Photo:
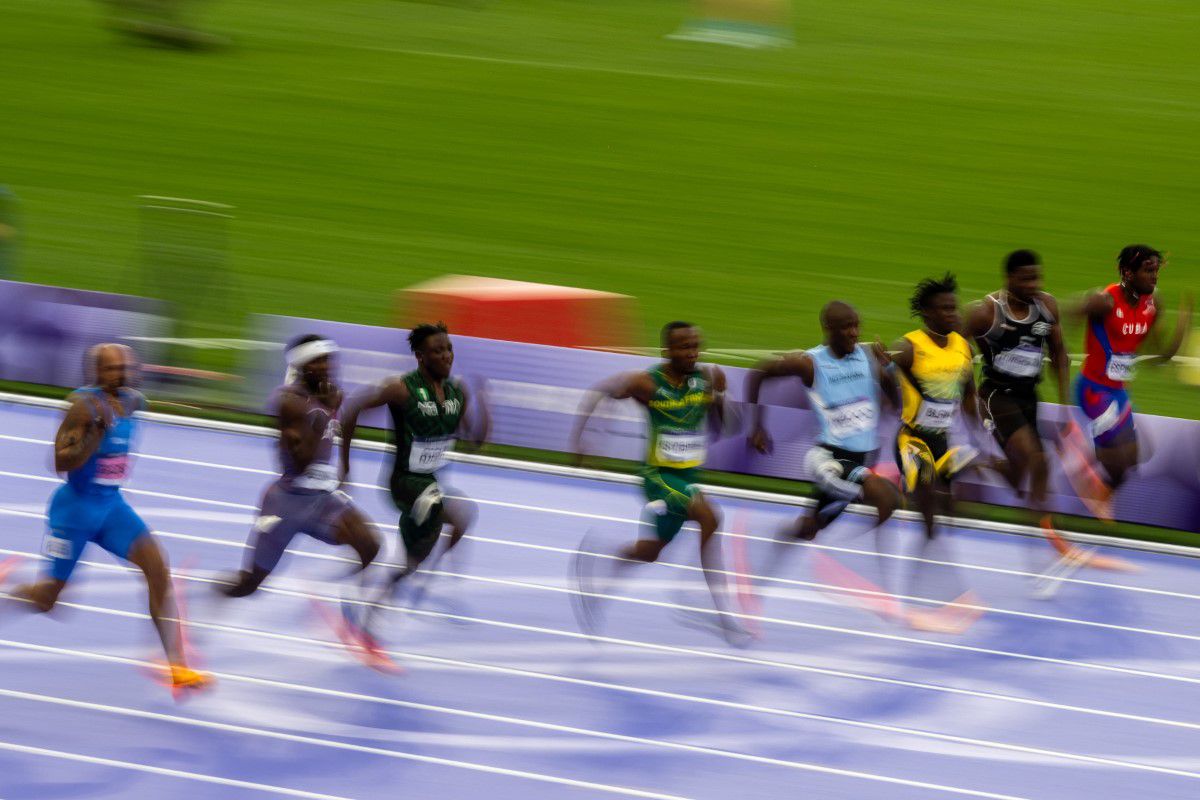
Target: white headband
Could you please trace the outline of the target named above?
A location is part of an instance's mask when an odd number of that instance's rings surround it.
[[[286,351],[285,356],[288,367],[285,377],[285,382],[290,384],[296,380],[302,367],[315,359],[337,353],[339,348],[333,340],[321,339],[302,343]]]

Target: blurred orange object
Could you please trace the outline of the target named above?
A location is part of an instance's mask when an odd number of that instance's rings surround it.
[[[445,321],[452,334],[551,345],[619,350],[636,342],[636,299],[630,296],[600,291],[494,278],[448,275],[401,290],[398,294],[397,326],[406,329],[420,322]]]

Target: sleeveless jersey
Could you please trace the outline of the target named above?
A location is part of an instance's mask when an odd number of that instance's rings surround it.
[[[1081,372],[1084,377],[1096,383],[1112,388],[1123,388],[1125,382],[1132,379],[1136,352],[1148,333],[1158,313],[1154,295],[1140,297],[1136,304],[1130,304],[1120,284],[1113,284],[1104,289],[1114,300],[1114,309],[1102,320],[1089,320],[1085,341],[1085,358]]]
[[[453,449],[457,430],[465,408],[465,397],[459,384],[453,378],[443,381],[444,400],[438,402],[434,388],[417,369],[400,377],[409,391],[409,402],[403,406],[392,404],[388,406],[393,422],[396,449],[393,473],[407,473],[432,474],[445,465],[448,452]]]
[[[136,426],[132,414],[146,407],[145,398],[137,391],[123,386],[119,391],[119,398],[123,413],[118,416],[105,396],[105,391],[96,385],[77,389],[77,396],[83,396],[93,416],[102,416],[107,422],[107,427],[98,448],[83,465],[67,474],[67,483],[79,494],[93,494],[116,493],[128,478],[131,465],[129,454]]]
[[[963,392],[963,383],[972,370],[972,354],[966,339],[955,332],[950,333],[945,347],[941,347],[922,329],[905,334],[905,338],[913,345],[912,381],[902,370],[897,373],[901,376],[901,421],[913,430],[947,434],[957,416]]]
[[[807,350],[814,362],[814,378],[810,393],[821,427],[819,443],[853,452],[865,453],[878,449],[877,432],[880,415],[880,394],[877,364],[874,355],[861,344],[843,358],[837,358],[826,344]]]
[[[306,424],[320,436],[312,461],[302,469],[294,463],[281,438],[279,444],[279,454],[282,467],[281,483],[284,487],[302,490],[333,491],[339,485],[334,450],[335,439],[340,437],[340,422],[338,418],[340,407],[331,409],[315,397],[301,384],[290,384],[277,389],[277,396],[281,399],[284,394],[294,395],[303,402]]]
[[[1008,307],[1007,292],[1000,291],[986,297],[994,305],[994,319],[991,328],[982,336],[977,338],[983,362],[983,376],[989,381],[1002,386],[1032,391],[1041,380],[1046,344],[1056,320],[1043,303],[1035,297],[1023,319],[1015,318]]]
[[[710,381],[702,371],[697,370],[686,377],[680,386],[672,385],[660,365],[647,370],[655,384],[655,392],[648,405],[649,438],[648,442],[647,465],[663,468],[684,469],[698,467],[704,463],[707,449],[707,422],[708,412],[713,400],[713,391]]]

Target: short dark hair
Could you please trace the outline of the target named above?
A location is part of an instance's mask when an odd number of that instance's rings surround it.
[[[1160,262],[1164,260],[1161,252],[1147,244],[1132,244],[1123,248],[1118,256],[1117,263],[1120,272],[1135,271],[1147,260],[1151,258],[1158,258]]]
[[[927,278],[918,283],[910,300],[910,312],[915,317],[919,317],[928,306],[933,297],[940,294],[957,292],[957,282],[954,274],[947,272],[941,279]]]
[[[1011,252],[1006,258],[1004,263],[1006,275],[1010,275],[1022,267],[1040,265],[1041,260],[1037,253],[1028,249],[1021,249]]]
[[[838,300],[833,300],[826,303],[822,308],[819,315],[819,319],[822,327],[829,328],[829,318],[832,313],[839,311],[855,313],[855,308],[850,304],[844,301]]]
[[[693,323],[684,321],[669,321],[661,330],[661,345],[665,348],[669,347],[672,334],[678,330],[692,328],[696,327]]]
[[[423,323],[419,324],[412,329],[407,337],[410,349],[414,353],[422,348],[427,339],[438,334],[449,334],[448,328],[444,322],[440,321],[436,323]]]
[[[325,337],[317,334],[306,334],[293,339],[286,345],[286,350],[291,350],[303,344],[324,340]]]

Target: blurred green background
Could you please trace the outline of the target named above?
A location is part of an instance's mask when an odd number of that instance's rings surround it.
[[[234,334],[250,310],[387,324],[394,289],[449,272],[552,282],[634,294],[641,300],[646,345],[664,318],[692,317],[706,328],[711,348],[734,351],[804,347],[818,340],[817,309],[837,296],[861,306],[868,336],[892,337],[911,327],[905,304],[912,283],[926,275],[955,270],[968,300],[1000,286],[1000,259],[1010,249],[1030,246],[1044,255],[1049,290],[1066,295],[1113,280],[1115,252],[1130,241],[1147,241],[1173,254],[1161,287],[1173,312],[1200,256],[1200,235],[1194,223],[1200,129],[1200,6],[1172,0],[1013,0],[795,2],[795,48],[757,52],[663,39],[688,16],[688,3],[674,0],[493,0],[476,4],[393,0],[224,0],[204,9],[201,26],[230,38],[233,46],[210,52],[185,52],[137,43],[103,28],[101,7],[77,0],[8,0],[0,33],[0,91],[6,111],[0,139],[0,179],[22,199],[21,279],[135,293],[139,287],[136,196],[154,193],[236,206],[228,247],[231,292],[214,306],[217,325]],[[1141,410],[1197,417],[1196,388],[1178,384],[1172,367],[1145,370],[1135,394]]]

